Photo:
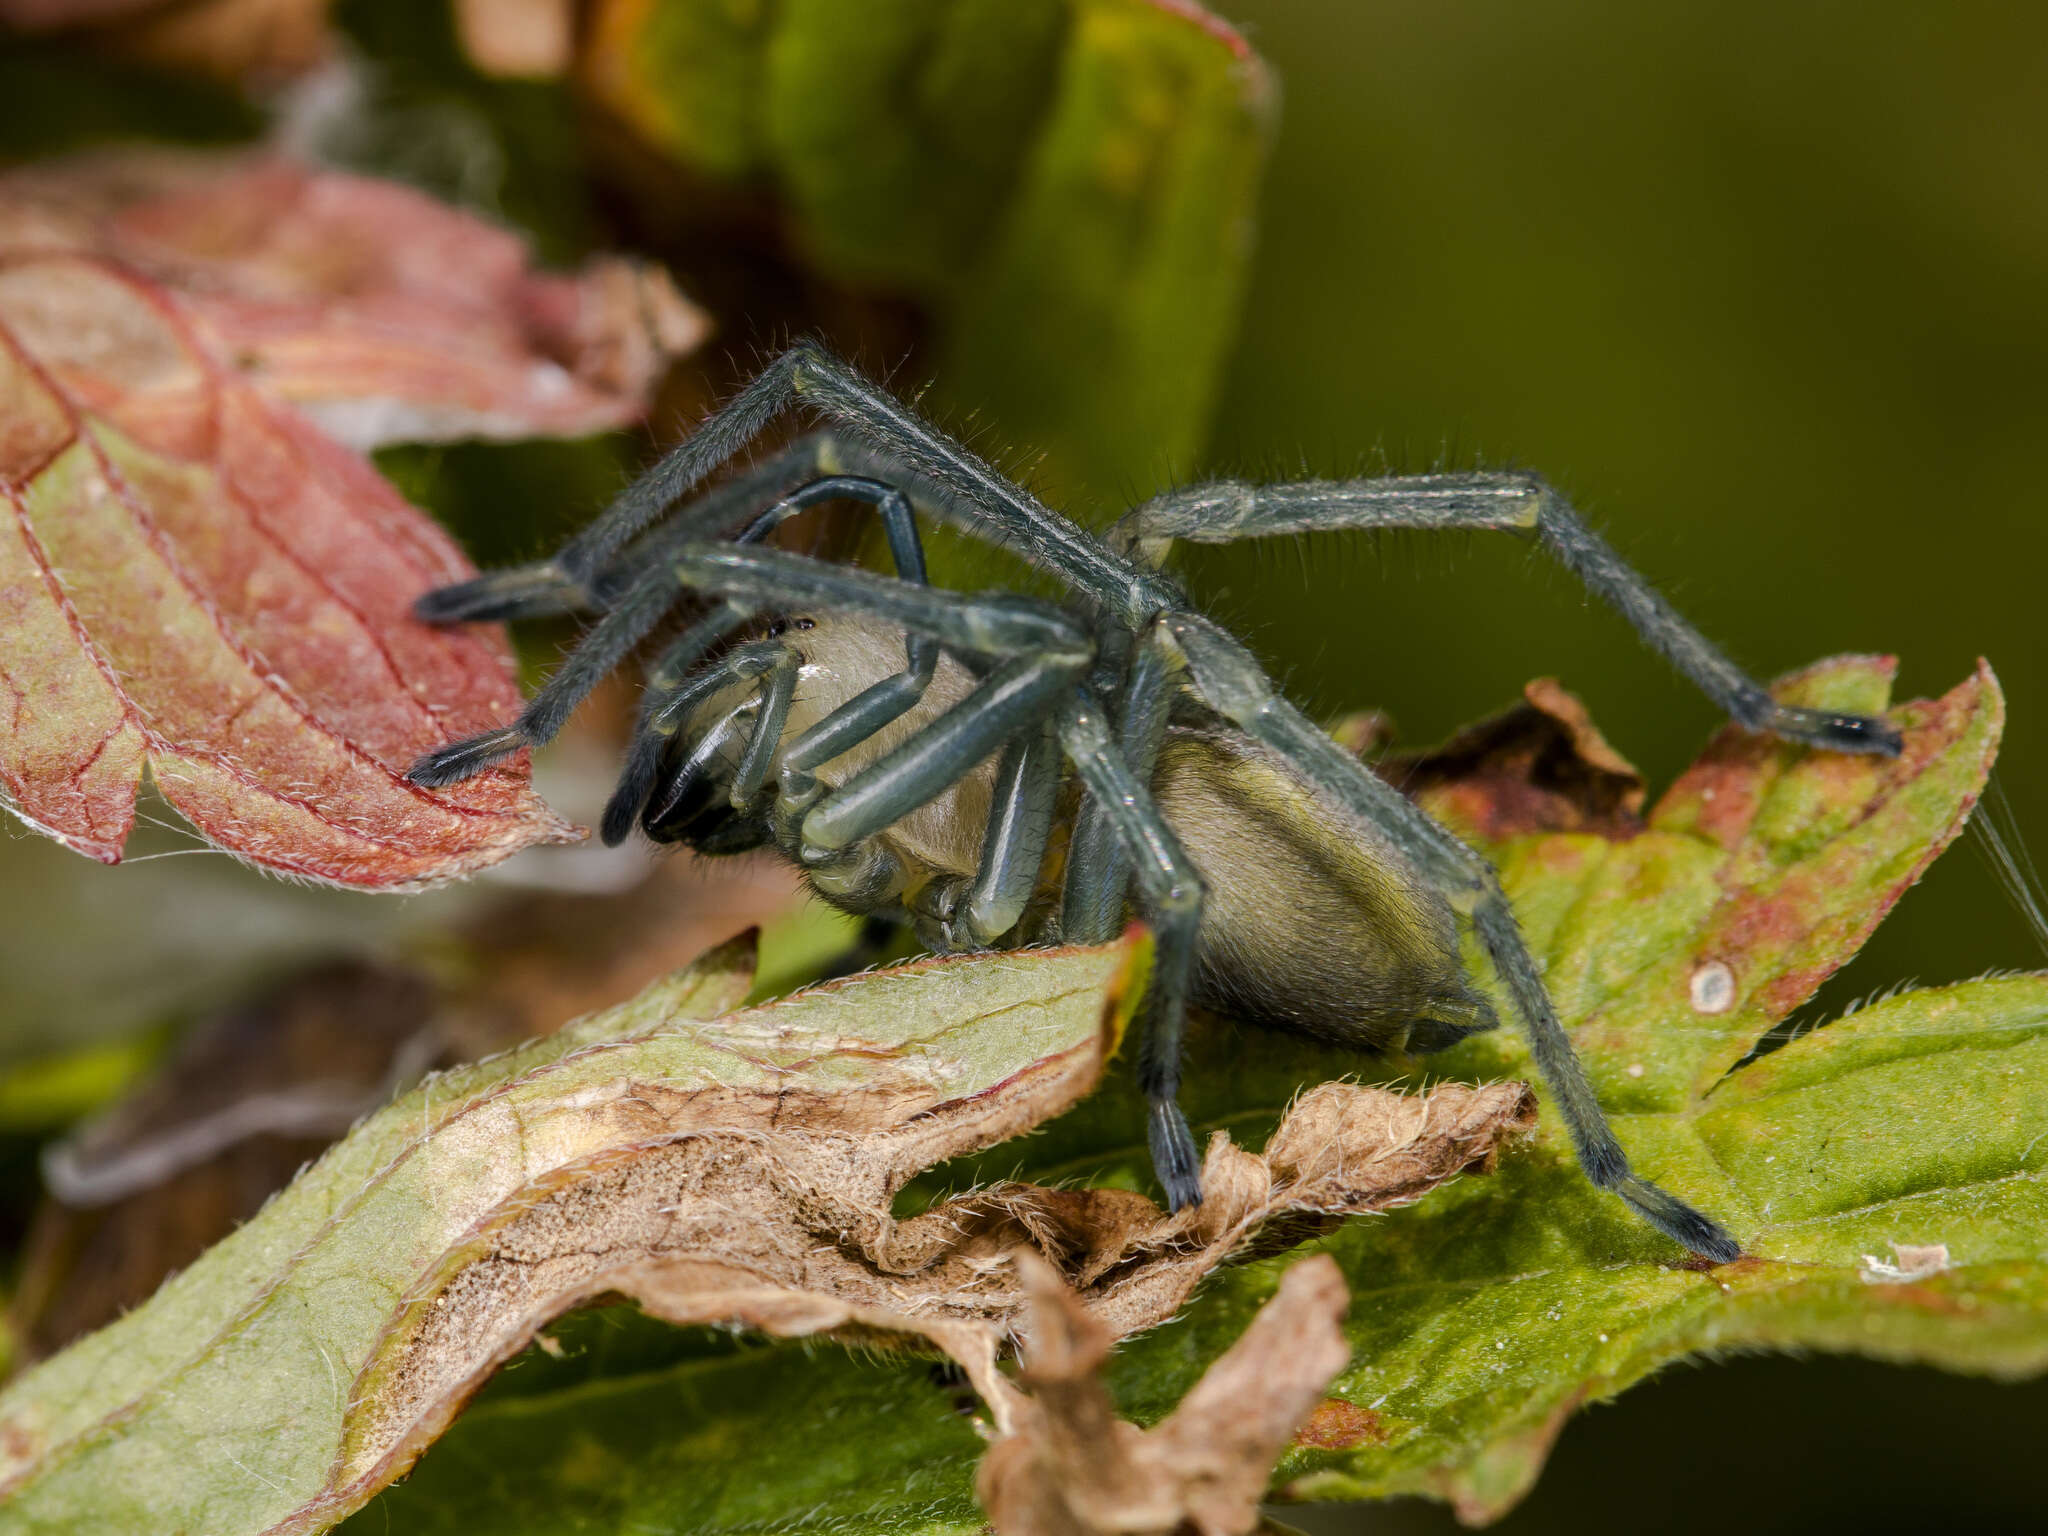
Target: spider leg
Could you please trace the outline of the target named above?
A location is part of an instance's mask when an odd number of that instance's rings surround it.
[[[1061,937],[1069,943],[1095,943],[1107,941],[1120,927],[1131,874],[1131,861],[1108,807],[1090,793],[1078,811],[1069,854],[1060,925]],[[1120,689],[1119,751],[1133,778],[1149,786],[1163,739],[1178,663],[1162,631],[1148,629],[1123,676]]]
[[[627,489],[549,562],[568,583],[589,584],[640,533],[667,514],[786,408],[804,406],[840,430],[820,440],[816,466],[848,468],[910,482],[906,488],[938,514],[984,539],[1009,546],[1112,608],[1133,629],[1179,598],[1174,584],[1105,547],[1092,535],[1047,507],[815,341],[795,343]]]
[[[1096,804],[1103,806],[1131,858],[1144,909],[1154,933],[1155,956],[1143,1006],[1137,1065],[1138,1084],[1148,1101],[1148,1146],[1172,1210],[1200,1203],[1200,1165],[1195,1141],[1177,1101],[1181,1067],[1181,1048],[1205,892],[1202,881],[1153,800],[1149,788],[1125,763],[1105,712],[1083,689],[1070,694],[1057,720],[1061,742]]]
[[[1275,691],[1251,654],[1213,623],[1192,613],[1177,613],[1163,620],[1179,647],[1199,696],[1251,736],[1293,762],[1317,793],[1365,826],[1380,828],[1403,856],[1470,915],[1477,934],[1513,998],[1539,1074],[1562,1115],[1582,1168],[1594,1185],[1617,1194],[1654,1226],[1696,1252],[1722,1263],[1739,1256],[1740,1246],[1713,1220],[1634,1174],[1575,1055],[1490,864],[1358,762]]]
[[[745,607],[789,611],[806,607],[869,614],[898,624],[951,650],[977,655],[1006,657],[1028,654],[1056,657],[1080,654],[1092,662],[1095,648],[1089,630],[1062,609],[1042,601],[1006,593],[962,594],[772,548],[741,548],[723,544],[696,544],[677,551],[671,560],[671,580],[693,590],[719,594]]]
[[[594,577],[571,576],[559,556],[538,562],[486,572],[469,580],[433,589],[414,602],[414,616],[434,624],[553,616],[607,609],[633,584],[636,574],[659,562],[666,547],[724,535],[753,510],[789,495],[815,479],[835,460],[836,450],[829,433],[811,433],[714,487],[673,514],[674,522],[618,551]]]
[[[796,651],[784,646],[765,676],[755,728],[735,773],[729,797],[734,810],[744,810],[756,800],[772,769],[793,700],[801,659]]]
[[[608,845],[621,842],[654,789],[667,739],[696,704],[734,679],[725,671],[706,687],[684,682],[684,675],[708,650],[748,616],[751,610],[732,604],[727,622],[715,616],[684,635],[656,667],[625,769],[603,819],[602,834]],[[923,550],[910,504],[900,491],[873,479],[828,475],[792,489],[736,536],[739,543],[758,543],[783,522],[817,503],[838,499],[865,500],[879,512],[899,576],[911,584],[925,583]],[[893,720],[921,697],[935,670],[938,647],[929,637],[913,633],[906,637],[906,671],[867,690],[832,713],[779,754],[786,760],[797,750],[831,744],[836,730],[844,751]],[[736,810],[750,804],[777,764],[782,732],[793,698],[800,658],[793,648],[777,647],[753,733],[731,786],[730,802]],[[821,433],[807,440],[807,454],[829,454],[830,441]],[[806,768],[837,754],[828,750]],[[694,764],[683,765],[682,777],[694,772]]]
[[[1271,535],[1342,529],[1491,530],[1534,532],[1552,556],[1622,615],[1644,640],[1742,726],[1826,750],[1896,756],[1903,742],[1897,728],[1880,718],[1782,706],[1672,607],[1542,478],[1528,473],[1472,473],[1257,485],[1222,481],[1164,494],[1125,516],[1112,538],[1158,558],[1172,539],[1214,544]]]
[[[684,555],[718,547],[664,539],[663,557],[644,569],[529,701],[515,724],[457,742],[423,756],[407,773],[414,782],[434,787],[460,781],[521,749],[551,742],[581,700],[618,666],[690,589],[707,585],[690,580],[682,564]],[[812,479],[757,516],[736,538],[739,543],[757,542],[790,517],[824,500],[842,499],[867,500],[880,513],[898,571],[917,584],[924,581],[924,558],[909,500],[892,487],[865,478],[836,476]],[[716,522],[706,513],[705,523],[726,527],[744,498],[722,499],[726,487],[697,505],[715,504]],[[911,671],[936,662],[935,654],[926,660],[913,640],[910,659]],[[841,569],[803,556],[783,555],[803,568]],[[772,593],[740,614],[781,605]],[[815,453],[825,438],[811,439],[807,452]],[[798,461],[792,460],[779,471],[784,479]],[[697,507],[684,525],[695,531]],[[448,588],[421,601],[459,590]]]
[[[1035,890],[1051,832],[1060,781],[1060,749],[1056,734],[1043,726],[1036,736],[1018,736],[1005,748],[998,769],[977,872],[952,913],[947,935],[956,949],[990,945],[1016,929]]]
[[[1086,654],[1016,656],[996,668],[964,699],[813,805],[802,817],[802,857],[806,863],[822,861],[900,820],[959,780],[1010,739],[1036,727],[1094,658]]]

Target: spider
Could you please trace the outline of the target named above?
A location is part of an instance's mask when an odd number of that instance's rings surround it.
[[[941,953],[1029,942],[1105,942],[1134,907],[1154,932],[1154,957],[1138,1024],[1137,1066],[1154,1166],[1174,1210],[1200,1201],[1198,1151],[1177,1101],[1184,1013],[1191,1000],[1370,1050],[1435,1051],[1498,1021],[1458,958],[1458,919],[1468,922],[1503,983],[1586,1176],[1694,1253],[1725,1263],[1741,1251],[1721,1225],[1633,1172],[1573,1052],[1491,865],[1351,755],[1285,698],[1243,644],[1196,610],[1161,565],[1174,540],[1210,543],[1328,529],[1510,530],[1530,533],[1742,726],[1827,750],[1896,755],[1901,737],[1882,719],[1780,706],[1670,607],[1542,479],[1527,473],[1441,474],[1261,485],[1222,480],[1158,495],[1098,537],[1048,507],[815,341],[794,344],[549,559],[427,592],[415,611],[435,624],[590,611],[600,617],[512,725],[442,747],[410,769],[415,783],[443,786],[554,737],[575,705],[690,593],[710,604],[653,663],[625,766],[600,831],[614,845],[633,829],[713,855],[770,845],[795,862],[820,896],[852,912],[905,918]],[[919,515],[1008,549],[1060,580],[1066,601],[939,589],[926,581]],[[894,577],[761,545],[781,522],[826,500],[866,504],[878,518],[896,567]],[[818,428],[723,481],[710,478],[785,408],[808,411]]]

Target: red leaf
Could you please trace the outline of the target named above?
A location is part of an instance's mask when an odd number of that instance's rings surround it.
[[[318,169],[278,156],[218,156],[134,150],[84,157],[0,178],[0,248],[73,249],[108,255],[177,291],[211,348],[276,397],[300,405],[333,435],[359,449],[396,441],[582,435],[635,423],[670,359],[696,347],[710,329],[706,316],[679,295],[660,267],[601,257],[576,276],[536,273],[519,238],[395,183]]]
[[[442,633],[412,621],[408,605],[424,589],[471,574],[459,550],[361,460],[221,363],[249,289],[270,266],[210,267],[197,256],[183,275],[199,294],[178,294],[103,250],[104,188],[76,200],[10,201],[16,179],[0,184],[0,594],[0,781],[25,821],[109,864],[119,859],[145,764],[169,800],[224,849],[277,871],[347,885],[399,890],[468,872],[570,831],[533,796],[523,772],[498,772],[436,794],[406,783],[402,769],[428,747],[508,721],[520,704],[503,641],[474,631]],[[393,316],[428,287],[418,269],[501,249],[502,236],[433,206],[411,225],[387,218],[335,255],[355,277],[308,284],[280,304],[313,331],[362,339],[365,359]],[[273,251],[255,231],[291,215],[285,193],[321,202],[319,183],[350,182],[330,209],[362,211],[367,183],[271,168],[280,202],[238,227],[220,202],[220,252]],[[488,291],[527,302],[522,336],[563,290],[514,266],[483,271]],[[506,320],[444,376],[457,382],[512,333]],[[419,373],[366,367],[351,378],[409,382],[418,401],[436,398]],[[423,259],[408,242],[420,230],[442,238]],[[366,269],[356,259],[372,237],[389,249]],[[428,358],[437,335],[422,324],[412,340]],[[362,281],[360,312],[334,297]],[[192,185],[179,195],[204,202],[222,191]],[[255,196],[259,181],[229,179],[240,197]]]

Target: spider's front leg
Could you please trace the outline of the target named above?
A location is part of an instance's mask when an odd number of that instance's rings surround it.
[[[600,568],[571,572],[568,549],[543,561],[484,572],[472,579],[431,589],[413,603],[414,616],[431,624],[524,619],[609,611],[650,571],[661,566],[667,551],[684,543],[723,536],[763,507],[774,505],[820,479],[841,452],[829,433],[807,434],[670,513],[664,526],[612,554]]]
[[[1014,737],[1004,749],[997,768],[975,875],[963,879],[932,880],[911,906],[920,940],[938,954],[991,948],[1016,932],[1037,887],[1054,820],[1060,780],[1060,747],[1056,734],[1046,726]]]

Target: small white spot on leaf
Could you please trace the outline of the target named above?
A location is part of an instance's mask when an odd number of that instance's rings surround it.
[[[1872,1255],[1862,1255],[1861,1277],[1866,1283],[1893,1284],[1918,1280],[1944,1271],[1951,1266],[1947,1244],[1914,1245],[1892,1242],[1894,1262],[1885,1262]]]
[[[1734,1004],[1736,993],[1734,973],[1725,962],[1714,960],[1703,962],[1693,971],[1689,983],[1689,994],[1692,1007],[1699,1013],[1713,1015],[1725,1012]]]

